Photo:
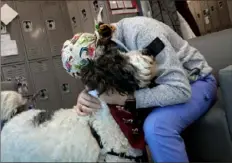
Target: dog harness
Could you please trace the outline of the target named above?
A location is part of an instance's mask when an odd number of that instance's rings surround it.
[[[8,120],[1,120],[1,130],[2,130],[7,121]]]
[[[146,142],[145,144],[144,134],[142,129],[143,121],[146,116],[146,115],[142,117],[138,116],[137,112],[133,112],[132,110],[135,110],[136,106],[135,101],[127,102],[125,106],[124,107],[117,105],[108,105],[110,110],[111,114],[116,122],[119,126],[124,135],[128,140],[130,144],[133,148],[138,149],[144,150],[145,148]],[[111,151],[107,152],[107,154],[116,156],[127,159],[133,160],[137,162],[144,162],[146,158],[145,157],[144,155],[135,157],[133,156],[128,155],[125,153],[116,153],[112,148]],[[102,149],[103,148],[103,144],[101,142],[101,138],[97,133],[94,128],[90,125],[89,124],[92,134],[98,143],[100,148]]]

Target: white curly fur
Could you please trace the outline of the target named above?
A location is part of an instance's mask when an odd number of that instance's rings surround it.
[[[17,112],[17,108],[21,106],[26,104],[27,100],[22,98],[21,94],[18,93],[14,91],[2,91],[1,94],[1,120],[9,120],[12,116],[13,115]]]
[[[32,122],[33,118],[43,110],[32,110],[26,111],[14,117],[5,125],[1,133],[1,161],[6,162],[82,162],[134,162],[134,160],[130,160],[106,154],[108,152],[112,149],[118,153],[125,153],[132,156],[141,156],[143,151],[132,148],[127,139],[122,132],[112,116],[106,103],[100,100],[102,106],[100,110],[91,116],[83,117],[78,116],[73,109],[61,109],[55,112],[53,119],[38,126],[35,126]],[[139,69],[139,73],[134,76],[138,79],[140,87],[145,87],[150,83],[149,68],[153,59],[147,56],[142,56],[141,53],[135,52],[124,53],[130,57],[129,62]],[[15,92],[9,91],[7,93],[2,92],[1,95],[2,98],[1,103],[1,115],[9,118],[10,116],[17,106],[21,105],[25,102],[21,95]],[[93,136],[90,130],[89,124],[96,130],[100,137],[104,148],[101,150],[96,140]]]
[[[1,162],[42,162],[46,161],[53,162],[94,162],[103,161],[102,158],[107,162],[134,162],[133,160],[129,160],[105,154],[112,149],[116,152],[125,152],[129,155],[136,156],[142,155],[142,151],[132,148],[117,124],[111,115],[108,106],[102,101],[102,107],[95,115],[84,117],[79,117],[73,109],[61,109],[56,112],[51,120],[36,127],[32,122],[32,119],[42,110],[32,110],[26,111],[12,118],[4,127],[1,133]],[[18,93],[12,92],[8,92],[8,97],[2,100],[2,104],[9,105],[8,102],[14,103],[14,106],[22,103],[25,99],[17,97],[20,95],[14,96]],[[100,149],[96,140],[92,135],[88,123],[90,123],[100,136],[103,144],[104,148]],[[22,100],[21,103],[17,99]]]
[[[151,81],[151,80],[154,76],[151,75],[155,75],[150,72],[151,70],[151,65],[152,67],[154,62],[155,62],[153,57],[151,56],[142,55],[141,52],[142,51],[129,51],[131,52],[123,53],[123,55],[129,56],[129,63],[136,67],[137,68],[139,72],[134,74],[136,79],[140,82],[138,84],[140,88],[143,88],[149,85]]]

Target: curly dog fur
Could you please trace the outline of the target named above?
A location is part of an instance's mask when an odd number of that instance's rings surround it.
[[[132,148],[127,139],[122,132],[112,116],[106,103],[100,99],[101,105],[101,109],[92,115],[84,117],[77,115],[74,109],[61,109],[54,111],[33,109],[20,113],[7,122],[1,133],[1,162],[8,162],[76,162],[135,162],[135,159],[130,159],[119,156],[110,155],[108,152],[112,151],[135,157],[142,156],[142,150]],[[146,76],[148,63],[153,61],[152,57],[145,56],[139,51],[130,52],[126,53],[119,51],[114,42],[110,42],[109,39],[100,39],[96,57],[94,60],[89,60],[89,64],[81,72],[82,82],[87,85],[90,90],[96,89],[100,94],[106,92],[113,91],[117,91],[122,94],[128,94],[139,88],[148,86],[150,77]],[[8,96],[1,100],[1,113],[14,112],[15,108],[25,102],[21,95],[14,92],[8,92]],[[90,129],[93,128],[100,137],[102,146],[102,149]],[[5,96],[5,92],[1,92],[1,97]],[[5,115],[10,118],[11,113]],[[98,94],[95,94],[91,93],[98,98]],[[17,99],[21,99],[18,104]],[[3,107],[5,111],[2,111]]]

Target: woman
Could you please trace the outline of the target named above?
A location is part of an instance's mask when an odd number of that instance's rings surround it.
[[[136,91],[134,94],[127,97],[118,95],[105,96],[106,103],[123,105],[127,99],[135,98],[136,102],[136,107],[145,109],[149,107],[154,107],[154,110],[149,114],[144,123],[144,131],[146,141],[151,151],[153,159],[157,162],[189,162],[185,149],[184,142],[180,135],[183,130],[207,111],[213,103],[216,97],[216,80],[211,74],[212,68],[208,65],[206,61],[199,51],[192,47],[170,28],[166,25],[156,20],[145,17],[135,17],[131,18],[125,18],[114,24],[111,25],[115,30],[112,39],[120,45],[129,50],[137,50],[149,47],[153,52],[156,59],[156,71],[157,77],[155,81],[158,85],[158,86],[151,88],[147,88]],[[76,108],[78,114],[84,116],[90,114],[100,108],[99,101],[84,91],[78,97]]]

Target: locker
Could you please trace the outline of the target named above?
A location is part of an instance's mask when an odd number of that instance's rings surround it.
[[[218,13],[219,15],[220,25],[220,29],[222,30],[230,27],[231,26],[229,14],[227,2],[226,0],[220,0],[215,2],[217,2]]]
[[[70,20],[69,13],[67,5],[67,2],[65,1],[59,1],[62,12],[63,17],[63,21],[65,25],[66,28],[65,28],[67,35],[68,38],[71,38],[73,35],[73,33],[71,25],[71,20],[70,22],[69,18]],[[75,22],[75,19],[74,20]]]
[[[204,18],[201,6],[199,1],[191,1],[191,3],[194,9],[196,15],[195,18],[196,16],[196,21],[198,25],[200,31],[202,35],[206,33],[205,28]]]
[[[43,58],[49,57],[50,53],[50,49],[48,39],[46,35],[45,24],[42,20],[41,9],[40,7],[41,1],[25,1],[21,0],[23,1],[15,1],[17,10],[18,14],[19,12],[20,23],[21,29],[25,43],[27,54],[29,60]]]
[[[45,24],[49,41],[51,49],[51,53],[53,57],[54,56],[60,55],[63,42],[71,37],[71,35],[68,35],[68,34],[65,29],[66,29],[66,26],[63,20],[62,9],[61,11],[60,2],[58,1],[41,1],[41,6],[42,10],[43,20]]]
[[[10,81],[14,80],[19,79],[21,80],[24,88],[25,88],[24,85],[25,84],[27,85],[28,91],[27,93],[23,92],[23,95],[32,95],[33,93],[33,88],[31,80],[29,73],[29,72],[26,65],[24,64],[14,64],[12,65],[2,66],[3,80],[6,81]],[[22,80],[25,79],[27,80]]]
[[[210,15],[212,24],[212,32],[215,32],[220,30],[220,22],[218,12],[217,6],[217,2],[215,1],[209,0],[211,1],[206,2],[208,3],[208,7],[210,11]]]
[[[77,1],[67,1],[67,4],[69,16],[69,20],[71,23],[72,30],[73,34],[82,32],[83,30],[81,24],[80,16]]]
[[[102,17],[102,21],[105,23],[110,23],[109,19],[108,17],[110,13],[109,12],[107,8],[107,1],[97,0],[90,0],[89,3],[91,9],[92,17],[95,19],[97,19],[97,16],[99,12],[99,8],[102,7],[103,7],[103,10],[101,15]]]
[[[59,85],[59,91],[61,92],[62,102],[62,107],[65,108],[71,108],[76,104],[77,98],[79,94],[84,88],[84,87],[81,81],[76,79],[72,77],[67,73],[63,67],[60,56],[57,58],[53,59],[53,63],[55,68],[55,72],[58,79]]]
[[[23,40],[20,29],[19,20],[18,15],[13,21],[6,26],[5,25],[1,25],[1,33],[5,31],[5,33],[11,34],[10,35],[12,40],[16,40],[17,45],[18,49],[18,55],[11,56],[7,56],[1,57],[1,64],[4,64],[18,62],[23,62],[25,59],[25,55],[24,57],[25,52],[24,43],[23,45]],[[15,10],[15,6],[13,2],[14,1],[3,1],[5,2],[1,3],[1,6],[5,4],[7,4],[12,8]],[[2,22],[1,24],[3,24]]]
[[[32,62],[29,63],[32,74],[33,81],[36,93],[39,93],[39,95],[36,100],[36,107],[42,109],[50,110],[54,110],[60,108],[61,104],[60,102],[61,100],[59,92],[57,88],[57,83],[55,80],[55,78],[52,64],[53,63],[48,60],[42,60],[38,61]]]
[[[194,4],[193,3],[195,2],[191,1],[187,1],[189,9],[193,16],[195,20],[197,19],[196,16],[195,7],[194,9]]]
[[[78,12],[80,16],[81,24],[83,31],[84,32],[88,32],[93,33],[94,31],[94,20],[91,13],[91,9],[88,1],[83,1],[84,0],[80,1],[76,1],[77,7],[78,5],[79,12]]]
[[[202,14],[205,27],[206,34],[207,33],[213,32],[212,31],[212,23],[210,15],[210,11],[208,6],[207,1],[200,1],[199,3],[201,4]]]

